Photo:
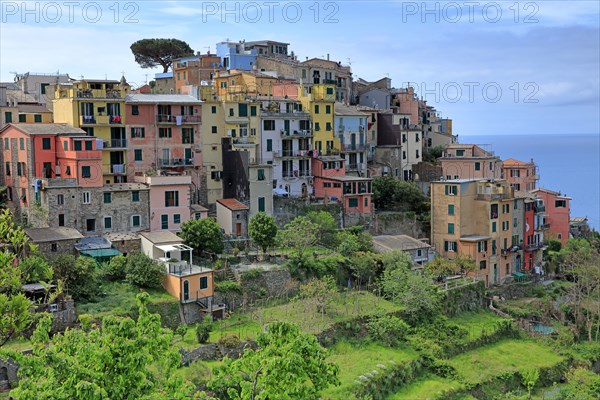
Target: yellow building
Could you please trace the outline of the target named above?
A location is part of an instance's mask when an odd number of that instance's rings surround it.
[[[59,84],[56,88],[54,103],[54,123],[67,123],[75,127],[83,129],[90,135],[98,138],[98,149],[103,148],[102,175],[105,184],[126,182],[127,164],[126,154],[127,140],[125,127],[126,121],[125,97],[132,90],[123,77],[121,81],[111,80],[82,80],[69,83]]]
[[[514,270],[509,252],[512,245],[514,192],[506,180],[495,180],[455,179],[442,181],[432,182],[430,187],[432,211],[431,224],[431,239],[436,250],[442,257],[451,258],[458,256],[467,256],[475,261],[476,267],[474,274],[484,280],[487,286],[502,283]]]
[[[335,137],[334,126],[334,108],[336,96],[335,93],[335,85],[329,84],[316,84],[309,88],[301,87],[300,94],[300,99],[305,110],[310,110],[314,137],[313,142],[314,149],[318,150],[322,155],[339,153],[340,147],[340,139]]]
[[[236,70],[229,71],[218,71],[216,77],[214,78],[216,95],[224,99],[229,99],[233,96],[239,95],[244,96],[268,96],[272,95],[272,86],[279,80],[272,76],[260,73]]]

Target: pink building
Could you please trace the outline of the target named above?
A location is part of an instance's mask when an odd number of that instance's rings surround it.
[[[537,173],[537,167],[534,163],[532,158],[530,162],[524,162],[510,158],[503,161],[502,170],[502,175],[515,189],[515,190],[530,191],[536,188],[539,177]]]
[[[544,236],[545,239],[550,240],[559,240],[563,246],[566,245],[566,242],[569,237],[570,205],[569,203],[572,199],[557,192],[542,188],[538,188],[531,191],[531,192],[544,200],[546,217],[543,225],[548,229]]]
[[[203,180],[202,167],[201,144],[201,101],[189,95],[130,94],[126,99],[126,111],[127,131],[130,138],[127,159],[131,163],[127,169],[131,181],[134,176],[154,171],[164,170],[180,174],[184,171],[191,176],[194,187],[199,188],[206,186]],[[192,192],[192,203],[199,202],[200,190]]]
[[[499,157],[490,152],[485,150],[478,146],[473,144],[449,144],[442,158],[440,158],[444,179],[500,179],[502,172],[502,162]]]
[[[3,183],[7,188],[8,203],[11,208],[19,213],[25,211],[35,201],[39,203],[42,189],[42,180],[59,178],[68,179],[75,185],[83,187],[102,187],[102,157],[101,150],[96,149],[96,139],[87,135],[85,131],[65,124],[7,124],[0,131],[0,139],[2,147],[2,171]]]
[[[335,200],[341,203],[344,213],[347,226],[354,222],[358,223],[371,218],[372,210],[371,196],[372,190],[371,185],[373,179],[346,175],[345,164],[344,158],[337,156],[323,156],[321,157],[312,159],[312,167],[314,179],[313,189],[315,197],[320,198],[325,198],[329,200]]]
[[[188,175],[180,176],[136,176],[135,181],[139,183],[143,183],[149,186],[150,231],[166,230],[173,231],[179,231],[182,223],[190,219],[190,199],[191,177]]]

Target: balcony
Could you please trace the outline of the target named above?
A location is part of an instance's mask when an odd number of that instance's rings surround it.
[[[123,149],[127,148],[127,140],[125,139],[112,139],[104,142],[104,148],[117,149]]]
[[[511,197],[510,193],[478,193],[475,198],[476,200],[497,201],[498,201],[511,198]]]
[[[342,144],[341,147],[341,151],[344,152],[358,152],[367,151],[369,147],[365,144]]]
[[[536,213],[542,213],[546,211],[546,207],[544,206],[534,206],[534,209]]]
[[[234,138],[233,140],[233,144],[234,146],[243,147],[247,147],[256,146],[256,143],[254,142],[254,138],[244,137],[240,137],[242,138]]]
[[[115,115],[113,116],[109,116],[109,124],[121,124],[122,122],[121,116],[119,115]]]
[[[160,114],[156,116],[156,123],[173,124],[178,124],[176,125],[195,123],[201,123],[201,115],[178,115]]]
[[[164,168],[165,167],[173,167],[190,166],[194,166],[194,159],[192,158],[171,158],[167,159],[159,159],[159,166]]]
[[[360,164],[355,163],[351,163],[346,165],[346,171],[355,171],[359,170],[359,166]]]
[[[88,99],[124,99],[126,93],[121,91],[117,89],[110,89],[106,90],[102,89],[78,89],[75,93],[75,97],[79,98]]]
[[[113,174],[124,174],[126,173],[126,169],[124,164],[111,164],[110,167],[110,173]]]
[[[260,113],[262,117],[273,117],[303,119],[309,119],[311,114],[301,111],[289,111],[291,112],[277,110],[275,111],[271,110],[261,109],[261,113]]]
[[[528,251],[534,251],[540,249],[542,249],[546,247],[546,244],[541,242],[539,242],[537,243],[528,244],[525,246],[525,250]]]
[[[311,171],[307,169],[305,170],[298,170],[288,171],[284,170],[282,174],[282,175],[284,179],[289,178],[308,178],[312,177]]]
[[[80,116],[80,125],[85,125],[96,124],[96,120],[94,115],[82,115],[84,116]]]
[[[283,129],[281,131],[281,136],[284,138],[291,137],[289,138],[296,137],[311,137],[313,136],[310,130],[301,130],[287,131]]]

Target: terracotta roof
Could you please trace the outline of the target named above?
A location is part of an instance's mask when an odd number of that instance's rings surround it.
[[[506,166],[528,166],[532,164],[531,162],[525,162],[511,158],[504,160],[503,163]]]
[[[231,210],[248,210],[248,207],[242,203],[235,199],[230,198],[228,199],[221,199],[217,200],[218,203]]]

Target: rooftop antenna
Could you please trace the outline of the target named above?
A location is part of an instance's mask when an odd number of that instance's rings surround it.
[[[208,49],[208,54],[210,54],[210,46],[205,46],[204,48]]]
[[[149,83],[148,82],[147,78],[148,74],[145,74],[145,84]]]
[[[351,60],[352,59],[348,57],[347,59],[348,65],[352,66],[350,65],[352,65]]]

